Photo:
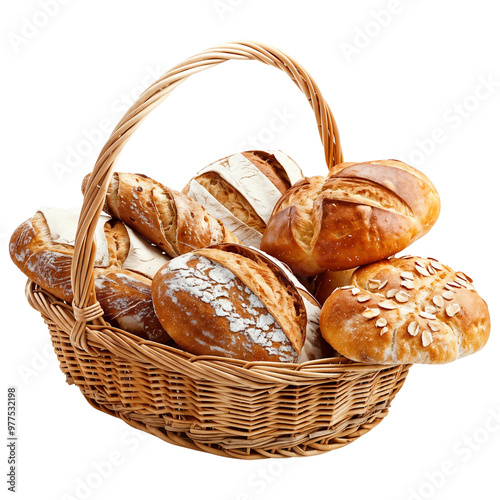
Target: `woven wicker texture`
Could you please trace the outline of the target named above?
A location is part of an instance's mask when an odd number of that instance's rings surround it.
[[[307,97],[316,118],[328,169],[343,161],[337,127],[331,111],[313,80],[300,65],[276,49],[249,42],[222,45],[201,53],[172,68],[140,96],[118,124],[100,154],[88,183],[78,225],[72,269],[73,305],[61,302],[33,283],[28,281],[26,294],[30,304],[40,312],[49,329],[57,356],[68,383],[77,385],[92,406],[171,443],[224,456],[248,459],[315,455],[346,445],[376,426],[386,414],[392,400],[404,382],[410,366],[378,366],[355,363],[340,357],[295,364],[244,361],[212,356],[195,356],[173,348],[144,340],[109,325],[102,318],[102,311],[95,299],[93,272],[95,249],[93,238],[116,158],[132,134],[149,113],[165,99],[175,87],[194,74],[228,60],[257,60],[284,71]]]

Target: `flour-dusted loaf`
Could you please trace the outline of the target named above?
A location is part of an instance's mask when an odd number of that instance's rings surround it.
[[[431,182],[424,174],[400,161],[391,160],[361,163],[343,163],[334,167],[326,178],[319,176],[303,179],[290,188],[277,203],[263,236],[261,248],[289,265],[295,274],[301,276],[314,276],[326,270],[338,271],[381,260],[397,253],[428,232],[437,219],[440,211],[440,201],[437,191]]]
[[[292,185],[303,177],[301,170],[293,160],[281,151],[266,151],[258,150],[238,153],[214,162],[201,170],[184,188],[183,192],[204,207],[209,214],[223,222],[226,227],[245,244],[249,246],[259,247],[262,236],[275,205],[278,200]]]
[[[114,173],[109,184],[105,200],[104,211],[112,217],[122,221],[150,242],[157,246],[172,258],[192,250],[222,243],[239,243],[238,239],[218,220],[209,215],[203,207],[184,194],[168,188],[157,181],[142,174],[120,173]],[[89,174],[84,179],[82,186],[83,193],[89,180]]]
[[[173,259],[158,272],[153,281],[153,301],[156,312],[162,324],[179,346],[189,352],[199,355],[215,355],[253,361],[295,362],[322,357],[331,351],[318,334],[319,307],[312,297],[306,299],[285,272],[259,251],[240,245],[223,245],[192,252]]]
[[[151,280],[158,269],[170,260],[157,249],[144,240],[121,222],[101,216],[95,235],[96,251],[94,275],[96,296],[104,312],[104,318],[113,325],[146,339],[164,343],[170,340],[154,312],[151,295]],[[63,210],[44,206],[30,219],[21,224],[14,232],[10,241],[10,254],[13,261],[25,275],[59,299],[71,303],[73,299],[73,293],[71,287],[71,267],[79,210]]]
[[[320,325],[323,336],[338,352],[352,360],[380,364],[432,363],[447,363],[476,352],[484,346],[488,339],[490,330],[490,318],[487,305],[474,288],[471,279],[461,272],[456,272],[436,260],[414,257],[388,259],[358,268],[353,274],[350,285],[337,290],[325,301],[320,318]]]
[[[245,254],[253,257],[252,253],[257,252],[266,264],[272,268],[277,275],[282,274],[294,285],[301,295],[307,314],[307,326],[305,343],[300,354],[298,362],[303,362],[311,360],[330,357],[334,355],[333,351],[329,345],[322,336],[319,327],[319,320],[321,309],[320,303],[300,281],[295,276],[285,264],[262,251],[252,247]],[[245,250],[242,246],[235,247],[240,251]]]

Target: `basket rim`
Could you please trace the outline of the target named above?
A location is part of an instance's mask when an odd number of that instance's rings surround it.
[[[157,367],[171,369],[181,365],[184,371],[191,371],[190,376],[196,380],[230,379],[235,383],[251,388],[255,383],[259,386],[281,384],[310,385],[330,381],[347,373],[357,373],[361,376],[366,374],[409,370],[412,364],[397,364],[385,365],[352,361],[342,356],[318,359],[301,363],[289,363],[265,361],[247,361],[235,358],[207,355],[195,355],[174,347],[141,338],[131,333],[113,326],[101,319],[99,325],[87,324],[88,347],[93,352],[89,355],[98,355],[103,350],[107,350],[113,355],[132,361],[148,362]],[[71,304],[57,298],[28,278],[26,286],[26,296],[31,306],[57,324],[69,337],[76,321]]]

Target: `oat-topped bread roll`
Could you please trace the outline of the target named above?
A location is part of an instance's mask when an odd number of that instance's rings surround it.
[[[186,351],[199,355],[215,355],[254,361],[297,362],[330,355],[331,349],[321,338],[318,327],[319,307],[311,296],[306,298],[285,272],[259,251],[240,245],[224,245],[195,251],[173,259],[158,272],[153,281],[153,301],[157,316],[177,344]]]
[[[101,216],[95,235],[96,251],[94,277],[95,281],[96,297],[104,312],[104,318],[112,325],[149,340],[164,343],[170,340],[154,312],[151,295],[151,280],[158,269],[170,260],[156,248],[148,243],[121,222]],[[79,210],[63,210],[44,206],[30,219],[21,224],[12,235],[9,248],[12,260],[23,273],[36,283],[56,297],[69,303],[74,299],[71,287],[71,268]]]
[[[121,220],[149,241],[167,253],[171,258],[193,250],[220,243],[239,243],[238,239],[218,220],[209,215],[203,207],[185,195],[169,188],[154,180],[142,174],[114,173],[109,185],[103,210],[112,217]],[[84,193],[90,174],[85,177],[82,187]]]
[[[320,318],[321,332],[326,340],[343,355],[355,361],[384,364],[429,363],[446,363],[476,352],[484,346],[489,336],[490,328],[490,319],[487,305],[475,290],[471,279],[461,272],[457,272],[433,259],[409,257],[388,259],[359,268],[354,272],[350,285],[337,290],[325,301]]]
[[[209,165],[200,171],[183,189],[183,193],[199,203],[214,217],[221,220],[245,245],[259,247],[261,239],[276,202],[292,185],[303,177],[301,170],[293,160],[281,151],[247,151],[224,158]]]
[[[437,191],[431,182],[424,174],[400,161],[392,160],[339,164],[331,170],[327,178],[318,176],[304,179],[296,184],[278,201],[262,239],[261,248],[289,265],[295,274],[301,276],[313,276],[325,270],[338,271],[377,261],[397,253],[428,232],[437,219],[440,211],[440,201]]]

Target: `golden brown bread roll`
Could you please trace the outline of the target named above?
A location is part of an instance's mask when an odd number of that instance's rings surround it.
[[[428,232],[437,219],[440,209],[440,201],[437,191],[431,182],[424,174],[400,161],[385,160],[373,162],[338,164],[326,178],[318,176],[304,179],[293,186],[277,203],[262,239],[261,248],[289,265],[294,273],[300,276],[312,276],[327,270],[338,271],[377,261],[395,254]]]
[[[94,273],[96,296],[104,312],[104,318],[113,325],[146,339],[162,343],[168,342],[170,338],[161,325],[154,312],[151,295],[151,280],[158,269],[168,261],[167,257],[142,239],[122,223],[102,216],[96,231],[96,257]],[[56,297],[69,303],[74,299],[71,287],[71,267],[79,210],[60,210],[43,206],[34,216],[19,226],[12,235],[9,248],[12,260],[26,276]]]
[[[219,160],[202,169],[184,188],[183,192],[204,207],[210,215],[218,219],[246,245],[258,247],[270,216],[277,201],[292,185],[303,177],[301,170],[294,161],[281,151],[246,151]]]
[[[320,327],[324,338],[339,352],[352,360],[380,364],[433,363],[446,363],[471,354],[482,348],[488,340],[490,329],[490,319],[487,305],[474,288],[470,279],[463,273],[454,271],[436,260],[413,257],[403,258],[393,258],[358,268],[352,276],[351,285],[337,290],[325,301],[320,317]]]
[[[215,244],[230,242],[239,243],[238,239],[219,221],[210,216],[203,207],[183,194],[168,188],[156,181],[142,174],[114,173],[109,185],[103,210],[112,217],[120,220],[135,230],[142,236],[172,257],[200,248]],[[90,174],[84,178],[82,185],[82,191],[84,193]]]
[[[319,307],[312,297],[307,299],[280,268],[259,251],[240,245],[223,245],[192,252],[173,259],[158,272],[153,281],[153,302],[157,316],[177,344],[188,352],[199,355],[215,355],[254,361],[297,362],[328,355],[332,351],[322,339],[318,329]]]
[[[314,297],[322,306],[324,303],[334,290],[343,286],[349,285],[351,277],[356,268],[340,271],[326,271],[314,278],[312,284],[314,292]]]

